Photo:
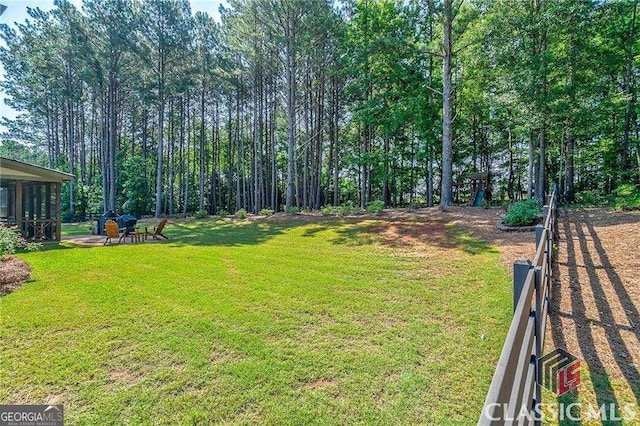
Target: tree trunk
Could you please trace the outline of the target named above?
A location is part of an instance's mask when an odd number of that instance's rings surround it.
[[[440,206],[448,206],[452,204],[452,194],[453,178],[452,174],[453,162],[452,95],[452,74],[451,70],[453,53],[452,48],[452,33],[453,15],[452,6],[453,0],[444,0],[443,31],[443,97],[443,119],[442,178],[441,186],[442,190]]]
[[[164,142],[163,138],[164,116],[165,102],[162,84],[159,91],[158,116],[158,136],[157,157],[156,180],[156,189],[155,212],[155,218],[160,218],[162,209],[162,197],[163,181],[162,177],[163,167],[163,154]]]
[[[200,113],[201,111],[200,121],[200,134],[199,157],[199,202],[198,207],[199,211],[204,211],[204,199],[205,177],[205,107],[205,97],[204,82],[201,92]]]
[[[295,144],[296,86],[296,42],[295,29],[290,15],[287,19],[285,31],[286,43],[287,88],[287,118],[288,122],[287,133],[287,174],[285,211],[287,211],[293,206],[294,186]]]

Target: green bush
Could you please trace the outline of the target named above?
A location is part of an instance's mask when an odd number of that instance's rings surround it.
[[[585,190],[575,194],[575,199],[577,204],[592,206],[600,204],[602,197],[598,192],[590,190]]]
[[[349,202],[341,206],[343,215],[344,214],[356,214],[362,212],[362,209],[351,202]]]
[[[378,214],[382,212],[385,206],[384,202],[380,200],[375,200],[368,203],[366,209],[368,213],[374,214]]]
[[[325,206],[321,207],[321,215],[326,216],[342,214],[342,208],[339,206],[326,205],[328,206]]]
[[[623,184],[619,186],[613,191],[615,195],[623,197],[630,197],[636,194],[638,189],[636,185],[634,184]]]
[[[611,203],[612,206],[617,209],[628,210],[640,210],[640,191],[637,185],[633,184],[622,184],[613,191]]]
[[[274,214],[274,210],[266,208],[263,208],[260,212],[260,214],[265,216],[269,216]]]
[[[291,214],[295,214],[299,212],[299,210],[296,206],[292,206],[287,209],[287,213]]]
[[[200,210],[195,213],[195,218],[198,219],[202,219],[208,217],[208,212],[205,210]]]
[[[20,249],[27,251],[37,251],[41,249],[42,245],[43,244],[31,242],[26,242],[16,228],[11,228],[0,226],[0,257],[13,254]]]
[[[229,212],[224,209],[220,209],[222,210],[218,210],[217,215],[222,217],[230,215],[229,214]]]
[[[240,208],[242,209],[237,210],[235,214],[238,218],[243,219],[247,218],[247,212],[244,208]]]
[[[348,203],[341,206],[332,206],[328,205],[321,208],[321,212],[324,216],[337,215],[345,215],[361,213],[362,209],[358,206],[356,206],[351,203]],[[378,212],[372,211],[373,214]]]
[[[541,211],[535,199],[528,200],[516,203],[510,206],[508,213],[504,218],[503,222],[511,226],[524,226],[533,224]]]

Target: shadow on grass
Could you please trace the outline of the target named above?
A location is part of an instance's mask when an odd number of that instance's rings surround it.
[[[226,219],[177,221],[168,223],[163,232],[170,240],[160,242],[177,246],[223,246],[234,247],[261,244],[287,231],[300,227],[307,227],[302,234],[303,237],[313,237],[322,232],[333,231],[337,234],[328,239],[333,244],[343,246],[363,246],[377,244],[391,248],[409,248],[421,245],[433,246],[445,249],[459,249],[469,254],[495,253],[499,251],[486,242],[473,238],[460,229],[440,221],[431,220],[421,221],[409,221],[401,219],[351,218],[340,218],[309,216],[298,217],[297,216],[276,219],[234,220]],[[88,246],[66,242],[62,245],[57,243],[49,243],[45,250],[65,249]],[[151,224],[141,224],[141,226],[151,226]]]
[[[217,220],[213,221],[192,222],[188,224],[177,222],[168,224],[163,233],[171,239],[167,242],[176,246],[190,245],[195,246],[237,246],[261,244],[281,234],[287,230],[304,224],[292,222],[288,224],[279,222],[270,223],[258,220],[242,222],[236,221]]]
[[[440,221],[368,220],[359,220],[342,220],[338,223],[342,226],[337,229],[337,236],[330,241],[334,244],[348,246],[358,246],[376,244],[391,248],[407,248],[422,245],[427,245],[447,249],[460,249],[469,254],[474,255],[484,253],[498,253],[497,249],[485,242],[474,238],[457,228]],[[328,224],[322,224],[306,231],[303,236],[310,237],[331,227],[335,227],[336,223],[332,222]]]
[[[74,243],[66,241],[58,242],[60,241],[52,241],[50,242],[46,242],[42,243],[42,247],[41,252],[46,252],[60,250],[64,250],[82,248],[91,248],[92,246]]]

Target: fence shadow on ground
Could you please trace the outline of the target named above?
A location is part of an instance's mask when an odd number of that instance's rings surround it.
[[[594,327],[603,329],[609,346],[617,365],[635,396],[636,401],[640,401],[640,375],[637,369],[630,365],[631,354],[621,334],[621,330],[629,328],[616,322],[612,306],[605,291],[606,286],[612,286],[625,311],[625,315],[631,324],[640,324],[640,317],[623,284],[610,262],[595,229],[588,216],[565,212],[560,233],[560,239],[565,241],[567,263],[561,265],[566,267],[568,276],[564,287],[557,285],[552,286],[552,302],[550,315],[552,339],[555,347],[567,348],[567,333],[575,333],[577,343],[590,374],[598,407],[613,403],[620,407],[612,381],[605,364],[599,355],[594,334]],[[590,292],[594,296],[599,314],[599,319],[589,317],[585,301]],[[558,398],[559,403],[569,404],[577,401],[574,394],[570,393]],[[579,258],[577,253],[581,253],[586,279],[579,282]],[[562,312],[561,305],[563,297],[570,297],[571,312]],[[604,282],[597,274],[598,269],[606,270],[606,277],[610,283]],[[573,321],[571,329],[563,327],[563,319]],[[559,265],[555,265],[554,276],[560,276]],[[632,331],[639,340],[640,332],[636,326]],[[586,229],[594,245],[589,248]],[[565,421],[559,424],[580,424],[575,422]]]

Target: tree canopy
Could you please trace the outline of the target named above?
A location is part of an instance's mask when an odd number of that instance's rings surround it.
[[[0,153],[64,170],[79,177],[66,191],[66,216],[77,219],[111,209],[158,216],[197,212],[311,209],[346,203],[363,206],[378,199],[388,206],[448,204],[469,198],[469,174],[489,171],[495,199],[537,198],[541,203],[551,184],[558,183],[567,202],[583,191],[609,192],[640,179],[640,127],[637,102],[640,71],[638,1],[458,0],[231,0],[222,9],[219,23],[203,12],[192,14],[188,0],[84,0],[81,10],[66,0],[56,0],[53,11],[30,9],[26,22],[0,26],[7,103],[21,113],[15,120],[6,120]]]

